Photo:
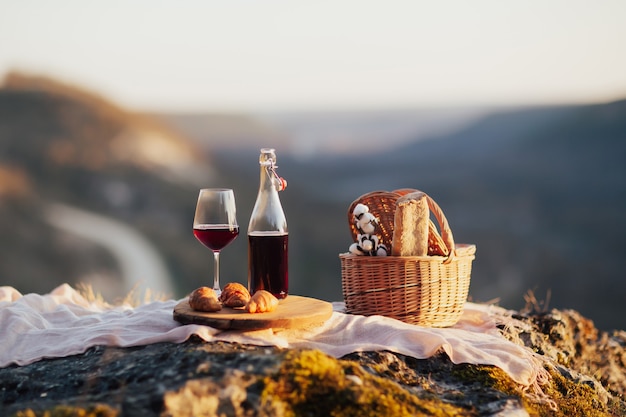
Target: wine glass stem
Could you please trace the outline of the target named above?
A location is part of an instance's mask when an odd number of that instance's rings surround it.
[[[219,269],[220,271],[219,258],[220,252],[218,251],[213,251],[214,257],[214,278],[213,289],[219,294],[221,291],[220,284]]]

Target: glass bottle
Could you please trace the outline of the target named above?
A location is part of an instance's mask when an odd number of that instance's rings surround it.
[[[270,148],[262,148],[259,158],[260,170],[260,183],[257,198],[253,209],[248,228],[248,288],[251,294],[259,290],[267,290],[280,300],[288,296],[288,231],[286,219],[277,193],[285,188],[286,182],[276,174],[276,157],[275,150]]]

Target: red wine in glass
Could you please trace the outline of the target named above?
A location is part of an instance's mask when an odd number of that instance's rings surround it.
[[[237,226],[205,224],[194,225],[193,231],[194,235],[200,242],[213,251],[217,251],[222,249],[234,240],[239,235],[239,227]]]
[[[221,188],[201,189],[197,201],[193,225],[193,231],[194,235],[201,243],[212,251],[214,258],[214,271],[213,288],[218,295],[221,293],[219,272],[220,251],[237,237],[239,232],[239,228],[236,219],[236,207],[233,189]]]

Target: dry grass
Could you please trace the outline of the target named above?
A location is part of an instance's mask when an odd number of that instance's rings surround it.
[[[128,305],[132,307],[136,307],[145,304],[156,301],[165,301],[168,297],[163,294],[154,292],[148,288],[141,294],[139,290],[139,284],[136,284],[124,297],[114,301],[112,304],[106,301],[100,292],[95,291],[92,285],[84,283],[77,283],[76,288],[81,296],[91,303],[104,307],[108,307],[124,305]]]
[[[532,290],[528,290],[524,296],[525,304],[524,308],[520,312],[528,314],[531,313],[543,313],[548,312],[549,308],[549,304],[551,296],[551,290],[547,289],[545,300],[538,300]]]

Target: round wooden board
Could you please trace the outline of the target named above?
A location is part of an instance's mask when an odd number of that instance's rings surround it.
[[[191,309],[187,298],[178,303],[174,308],[173,314],[175,320],[183,324],[200,324],[224,330],[234,329],[241,330],[255,330],[269,328],[302,328],[322,324],[332,315],[332,305],[326,301],[300,296],[290,295],[279,301],[278,307],[273,312],[251,314],[242,309],[235,309],[224,307],[219,312],[202,312]]]

